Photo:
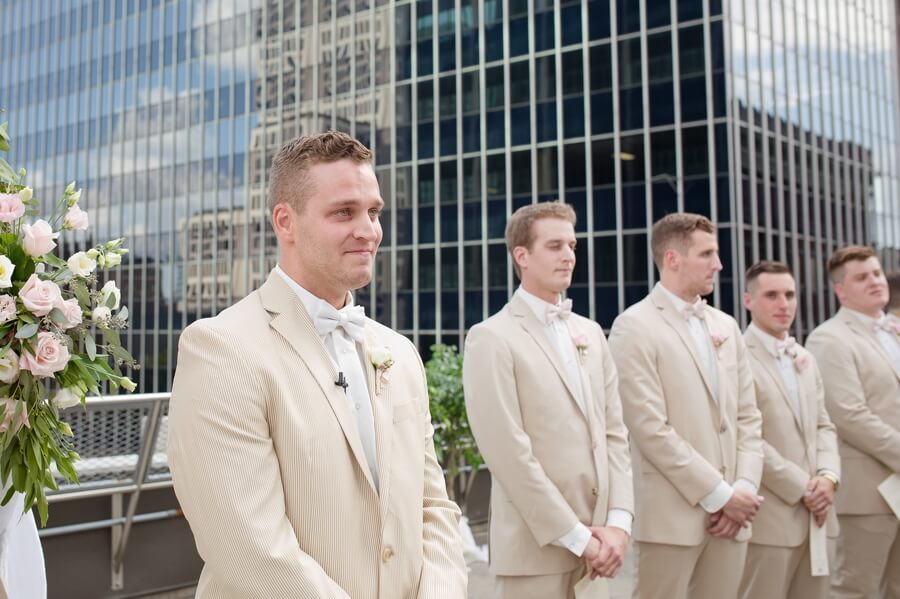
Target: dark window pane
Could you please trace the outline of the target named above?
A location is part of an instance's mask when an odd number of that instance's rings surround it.
[[[528,54],[528,21],[527,17],[519,17],[521,18],[511,19],[509,26],[510,38],[510,57]]]
[[[591,40],[603,39],[610,37],[610,17],[609,0],[589,0],[588,6],[589,16],[589,36]]]
[[[564,120],[564,137],[568,138],[584,136],[584,107],[582,97],[567,98],[564,102],[563,118]]]
[[[553,48],[555,44],[554,25],[554,14],[551,10],[547,12],[537,13],[534,17],[534,42],[536,51],[541,51]]]
[[[561,19],[562,45],[564,46],[581,42],[581,6],[579,5],[561,7]]]
[[[611,92],[593,93],[591,99],[591,112],[592,134],[599,134],[611,132],[613,128],[612,96]]]
[[[670,8],[670,3],[663,1],[649,1],[646,6],[647,20],[647,27],[651,28],[669,25],[671,21]]]
[[[645,187],[642,183],[622,185],[622,211],[623,225],[625,229],[642,229],[646,227],[646,208]]]
[[[677,0],[678,8],[678,20],[681,22],[702,18],[703,14],[703,4],[702,0]]]
[[[616,4],[617,22],[617,32],[619,35],[639,31],[640,27],[640,2],[633,0],[617,0]],[[649,4],[653,4],[652,0]]]
[[[649,93],[650,115],[651,126],[656,126],[674,124],[674,95],[671,81],[664,81],[655,83],[650,85]]]
[[[498,23],[489,26],[485,26],[485,58],[488,62],[503,59],[503,30],[502,23]]]

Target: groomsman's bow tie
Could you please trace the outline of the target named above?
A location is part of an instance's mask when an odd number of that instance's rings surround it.
[[[693,304],[689,304],[684,306],[681,311],[686,321],[692,317],[696,317],[700,319],[704,319],[706,314],[707,304],[706,300],[701,299]]]
[[[794,348],[796,344],[795,337],[789,336],[784,340],[780,340],[776,341],[775,346],[776,354],[779,358],[787,354],[790,355],[790,353]]]
[[[899,324],[887,315],[883,315],[872,322],[872,330],[876,333],[880,330],[890,333],[897,333],[900,328],[900,324]]]
[[[314,325],[319,335],[326,336],[338,328],[343,328],[345,333],[356,342],[364,341],[365,311],[362,306],[348,306],[338,310],[330,305],[324,305],[315,316]]]
[[[568,319],[572,311],[572,299],[566,299],[556,306],[547,306],[545,315],[547,323],[551,323],[556,320],[562,321]]]

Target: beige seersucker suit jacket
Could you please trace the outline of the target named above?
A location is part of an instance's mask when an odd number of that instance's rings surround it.
[[[762,426],[764,465],[760,494],[766,498],[753,523],[752,543],[784,547],[795,547],[807,542],[809,533],[809,513],[802,501],[809,480],[823,468],[841,476],[836,431],[825,409],[823,382],[813,356],[806,350],[797,344],[798,356],[806,365],[796,372],[800,410],[798,414],[774,357],[757,334],[749,330],[745,334],[755,382],[757,402],[762,415]],[[837,519],[832,508],[826,521],[828,536],[837,536]]]
[[[836,315],[815,329],[808,338],[806,346],[816,357],[825,383],[826,408],[837,429],[843,468],[842,483],[837,493],[836,506],[838,515],[890,514],[890,509],[877,490],[877,486],[893,472],[900,472],[900,376],[877,337],[851,311],[841,308]]]
[[[435,458],[424,371],[417,351],[406,338],[367,319],[365,348],[388,347],[395,362],[380,395],[374,395],[374,367],[365,359],[374,416],[380,491],[376,492],[344,393],[334,382],[338,373],[299,298],[275,272],[258,290],[214,318],[197,321],[182,333],[169,415],[169,458],[177,496],[194,534],[204,565],[196,596],[203,599],[348,598],[358,599],[435,598],[457,599],[466,595],[466,572],[458,530],[459,508],[447,498],[441,469]]]
[[[467,337],[464,355],[464,386],[469,419],[479,447],[492,474],[490,525],[490,570],[497,575],[537,575],[567,572],[579,567],[580,560],[568,550],[552,543],[581,522],[586,525],[605,525],[609,509],[617,508],[633,513],[632,484],[627,435],[622,419],[615,369],[601,328],[594,322],[574,314],[565,322],[573,336],[584,335],[588,346],[579,357],[583,388],[590,390],[585,412],[578,404],[574,389],[555,347],[531,308],[516,295],[500,312],[471,329]]]
[[[731,484],[739,477],[759,485],[763,463],[760,414],[756,406],[752,375],[742,334],[735,319],[711,307],[707,308],[706,323],[710,334],[725,337],[717,352],[718,401],[714,397],[711,383],[685,320],[659,286],[644,299],[630,307],[616,319],[610,333],[609,344],[618,369],[624,418],[630,432],[635,482],[635,511],[634,539],[642,542],[688,546],[699,545],[706,536],[709,516],[699,504],[723,480]],[[750,538],[751,526],[738,533],[738,541]]]

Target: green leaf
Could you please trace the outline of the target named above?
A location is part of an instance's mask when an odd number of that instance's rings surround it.
[[[48,505],[43,487],[39,485],[37,488],[38,497],[37,502],[38,510],[41,522],[41,528],[45,527],[48,519]]]
[[[73,432],[69,424],[64,421],[59,421],[58,429],[62,435],[69,437],[73,437]]]
[[[6,506],[12,498],[16,491],[15,487],[10,486],[0,505]]]
[[[68,320],[64,314],[57,308],[53,308],[49,314],[50,320],[57,324],[67,324]]]
[[[102,329],[102,333],[107,345],[116,346],[121,346],[119,335],[115,330],[107,328],[108,329]]]
[[[129,312],[127,307],[123,306],[118,312],[117,314],[118,318],[122,319],[123,320],[127,320],[128,318]]]
[[[109,308],[111,310],[115,309],[116,301],[116,295],[111,293],[107,298],[105,304],[105,306]]]
[[[93,361],[96,359],[97,353],[96,343],[93,337],[90,333],[86,333],[84,341],[85,343],[85,349],[90,360]]]
[[[30,324],[26,324],[20,327],[15,337],[19,339],[25,339],[33,337],[38,332],[39,326],[35,323]]]
[[[70,283],[70,286],[83,309],[90,309],[91,305],[89,294],[86,286],[83,281],[76,279]]]
[[[63,260],[57,256],[49,253],[42,257],[45,262],[50,265],[60,269],[64,268],[68,268],[68,264]]]
[[[112,346],[108,348],[110,353],[115,359],[120,360],[124,362],[133,362],[134,360],[130,353],[127,350],[120,346]]]
[[[14,170],[10,166],[6,160],[0,157],[0,178],[13,182],[17,180],[17,177]]]

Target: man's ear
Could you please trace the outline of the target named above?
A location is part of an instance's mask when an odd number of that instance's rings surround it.
[[[743,295],[743,301],[744,305],[748,312],[752,312],[752,294],[749,292],[745,292]]]
[[[519,267],[520,270],[527,267],[529,253],[527,248],[523,246],[517,246],[513,248],[512,256],[515,262]]]
[[[276,205],[272,210],[271,218],[273,229],[280,242],[291,238],[294,230],[296,216],[292,208],[287,203],[283,202]]]

